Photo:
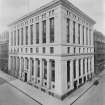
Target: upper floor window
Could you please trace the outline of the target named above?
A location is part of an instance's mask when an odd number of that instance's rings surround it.
[[[82,30],[83,34],[83,46],[84,44],[84,25],[83,28],[83,32]]]
[[[50,43],[54,43],[54,17],[52,18],[50,18]]]
[[[37,46],[36,50],[36,53],[39,53],[39,48]]]
[[[45,47],[43,47],[43,53],[47,52],[46,51]]]
[[[39,41],[39,23],[36,23],[36,42],[38,45]]]
[[[28,26],[26,26],[26,45],[28,45]]]
[[[54,47],[50,47],[50,53],[54,53]]]
[[[14,45],[16,45],[16,29],[14,32]]]
[[[33,25],[30,25],[30,29],[31,39],[30,37],[31,41],[31,46],[33,43]]]
[[[19,32],[20,32],[18,28],[18,33],[17,42],[18,40],[17,45],[19,45],[19,34],[20,36]]]
[[[71,42],[70,41],[70,19],[67,19],[67,23],[65,24],[67,24],[66,29],[67,27],[67,43]]]
[[[89,43],[91,46],[91,28],[89,31],[89,39],[90,43]]]
[[[80,24],[78,24],[78,42],[80,45]]]
[[[69,55],[70,51],[70,47],[67,47],[67,52]]]
[[[46,43],[46,21],[45,19],[42,23],[42,42],[45,43]]]
[[[30,53],[33,53],[33,48],[30,48]]]
[[[21,45],[23,45],[23,28],[21,28]]]
[[[86,45],[88,45],[88,28],[86,28]]]
[[[73,21],[73,43],[75,43],[75,21]]]

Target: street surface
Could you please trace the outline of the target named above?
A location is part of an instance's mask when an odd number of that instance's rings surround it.
[[[30,98],[29,97],[18,90],[10,85],[11,84],[6,83],[8,82],[4,80],[5,79],[0,78],[0,105],[41,105],[39,104]]]
[[[90,89],[81,97],[73,104],[71,105],[105,105],[105,74],[104,76],[105,72],[104,70],[103,77],[102,75],[100,81],[99,79],[99,84],[96,86],[94,86]]]

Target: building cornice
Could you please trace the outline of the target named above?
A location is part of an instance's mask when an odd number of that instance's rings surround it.
[[[42,6],[39,8],[27,14],[20,18],[8,25],[9,26],[16,24],[17,22],[21,21],[30,17],[38,14],[45,11],[46,10],[50,9],[59,5],[62,5],[70,9],[72,9],[72,11],[77,13],[79,15],[86,19],[88,21],[92,23],[93,24],[95,24],[95,21],[89,17],[89,16],[84,13],[79,9],[76,7],[70,2],[66,0],[53,0],[53,1],[43,6]]]

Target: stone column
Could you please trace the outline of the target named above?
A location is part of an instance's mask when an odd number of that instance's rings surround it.
[[[71,60],[70,63],[70,89],[72,90],[74,88],[73,81],[74,83],[73,78],[73,60]]]
[[[26,26],[24,26],[23,29],[23,45],[26,45]]]
[[[60,60],[56,60],[55,65],[55,92],[60,96],[62,96],[67,90],[67,61],[65,61],[58,59]]]
[[[51,63],[48,59],[47,61],[47,88],[50,89],[51,83]]]

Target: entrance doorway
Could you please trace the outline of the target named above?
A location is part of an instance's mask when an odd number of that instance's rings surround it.
[[[24,82],[27,82],[27,73],[25,73],[25,77]]]

